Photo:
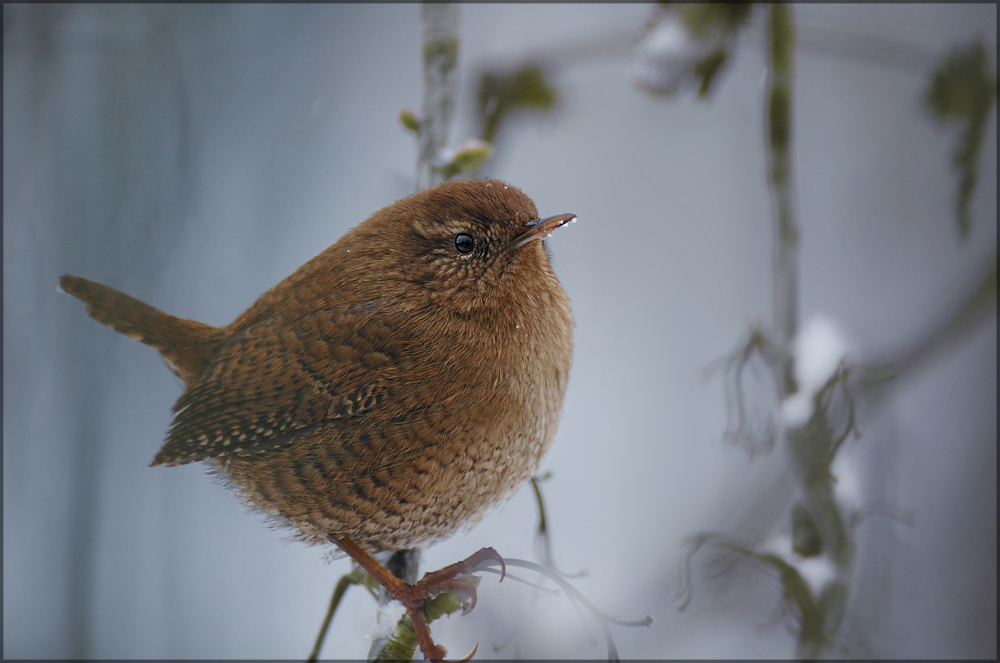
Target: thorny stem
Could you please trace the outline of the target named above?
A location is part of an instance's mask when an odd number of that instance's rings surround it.
[[[694,539],[691,554],[708,542],[762,563],[779,572],[786,604],[798,613],[796,657],[806,660],[823,656],[835,642],[844,613],[849,587],[854,549],[850,531],[832,490],[836,481],[830,469],[833,458],[854,424],[854,403],[847,384],[848,371],[843,365],[820,392],[813,395],[812,414],[808,421],[785,430],[792,463],[800,482],[800,501],[792,510],[792,549],[788,552],[810,557],[825,556],[835,569],[835,578],[815,594],[796,566],[777,554],[758,552],[715,534],[701,535]],[[793,343],[798,331],[799,244],[800,236],[795,210],[792,159],[792,94],[795,29],[788,4],[770,4],[767,25],[769,64],[769,82],[767,108],[768,174],[773,204],[774,266],[774,319],[770,337],[761,338],[756,332],[742,352],[731,360],[735,382],[733,386],[737,412],[741,421],[745,414],[740,379],[747,362],[758,352],[772,368],[779,403],[800,390],[795,378]],[[842,432],[834,433],[830,413],[835,392],[844,391],[848,423]],[[681,605],[691,596],[684,560],[685,585]]]
[[[792,127],[794,28],[789,5],[774,2],[770,6],[768,26],[770,85],[767,114],[770,186],[774,204],[774,319],[773,340],[777,361],[775,365],[779,401],[799,390],[794,377],[792,343],[798,331],[799,232],[794,205],[793,172],[791,150]],[[809,422],[788,432],[790,446],[802,481],[804,510],[818,532],[823,549],[837,568],[837,581],[845,596],[853,555],[853,545],[833,493],[834,480],[830,472],[833,436],[827,411],[819,402]],[[828,648],[839,627],[843,615],[844,601],[842,597],[825,603],[817,602],[820,617],[818,623],[802,614],[796,654],[801,658],[817,657]]]
[[[457,76],[459,5],[451,3],[422,3],[421,10],[423,38],[424,93],[418,138],[417,191],[442,183],[443,177],[437,167],[440,155],[447,143],[457,85]]]

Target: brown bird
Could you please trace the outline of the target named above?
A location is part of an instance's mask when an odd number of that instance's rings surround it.
[[[61,288],[85,302],[93,318],[158,350],[187,387],[174,406],[175,418],[152,465],[176,465],[205,460],[230,480],[245,503],[290,526],[307,542],[334,542],[381,582],[408,609],[425,658],[442,659],[446,649],[433,643],[421,608],[426,597],[457,587],[475,597],[474,586],[460,576],[485,558],[500,558],[490,548],[409,586],[388,573],[369,553],[418,547],[474,524],[536,472],[556,432],[571,365],[573,324],[567,296],[553,271],[542,239],[576,216],[568,213],[539,220],[534,203],[521,191],[495,179],[451,181],[400,200],[374,214],[271,289],[227,327],[216,327],[172,316],[109,287],[75,276],[61,276]]]

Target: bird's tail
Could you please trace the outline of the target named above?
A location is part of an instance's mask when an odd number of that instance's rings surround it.
[[[77,276],[63,275],[59,282],[62,289],[86,303],[88,312],[96,320],[127,336],[138,340],[156,349],[161,353],[169,368],[189,385],[201,374],[215,353],[223,339],[223,328],[172,316],[112,288]]]

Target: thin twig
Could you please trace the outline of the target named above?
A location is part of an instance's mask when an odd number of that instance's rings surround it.
[[[365,580],[360,576],[366,572],[358,567],[351,572],[341,577],[336,586],[312,651],[307,659],[307,663],[312,663],[317,661],[330,625],[333,617],[344,595],[349,587],[356,584],[365,584]]]
[[[558,570],[555,562],[551,544],[551,535],[548,528],[544,501],[540,485],[542,481],[547,479],[552,475],[548,474],[541,476],[536,475],[530,479],[539,511],[539,522],[536,532],[536,543],[542,550],[536,552],[539,556],[543,564],[564,576],[572,578],[586,576],[586,569],[570,574]]]
[[[780,400],[796,391],[791,354],[791,344],[797,332],[798,322],[798,271],[799,231],[794,206],[793,173],[791,151],[792,129],[792,101],[794,30],[790,6],[776,3],[770,6],[768,29],[770,62],[767,119],[769,179],[774,208],[774,314],[772,340],[779,358],[775,367]]]
[[[458,29],[459,21],[459,5],[451,3],[424,3],[420,9],[423,27],[423,48],[424,84],[422,113],[418,135],[417,191],[439,184],[444,178],[437,167],[442,153],[447,144],[457,86],[457,63],[459,43]]]

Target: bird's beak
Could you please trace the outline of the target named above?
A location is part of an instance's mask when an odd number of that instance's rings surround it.
[[[555,230],[576,218],[576,214],[561,214],[542,219],[530,221],[524,225],[529,229],[517,238],[514,244],[515,248],[519,248],[530,242],[547,237]]]

